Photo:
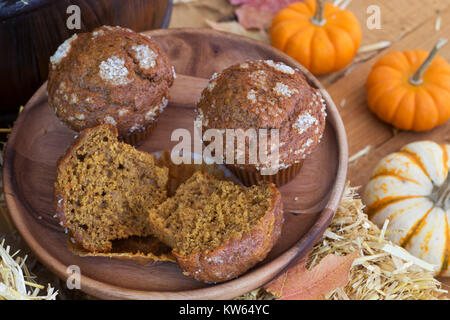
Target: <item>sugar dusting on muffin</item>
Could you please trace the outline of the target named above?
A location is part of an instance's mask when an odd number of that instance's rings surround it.
[[[161,103],[149,111],[145,114],[145,119],[148,120],[154,119],[154,117],[159,113],[157,112],[161,112],[167,107],[168,103],[168,99],[164,97],[163,96]]]
[[[211,91],[214,89],[216,83],[215,79],[217,78],[218,74],[219,73],[214,73],[210,79],[209,83],[208,83],[207,88],[210,92]]]
[[[116,126],[117,123],[116,122],[114,118],[110,116],[106,116],[104,119],[104,123],[111,124],[115,126]]]
[[[301,114],[298,117],[296,121],[292,126],[298,130],[299,134],[301,134],[307,131],[311,126],[316,125],[318,124],[318,120],[316,117],[312,116],[310,112],[306,111]]]
[[[283,63],[279,62],[275,63],[274,61],[270,60],[265,60],[264,62],[268,65],[272,67],[278,71],[289,74],[291,74],[291,75],[295,73],[295,70],[292,68]]]
[[[289,88],[289,86],[284,84],[280,82],[279,81],[273,89],[279,97],[291,97],[293,94],[298,92],[298,90],[294,88]]]
[[[124,59],[113,56],[104,61],[101,62],[99,68],[99,74],[102,79],[108,82],[113,85],[123,85],[128,83],[132,81],[132,79],[128,77],[129,72],[125,65]]]
[[[54,55],[50,57],[50,61],[52,65],[53,69],[57,63],[58,65],[64,57],[66,57],[69,52],[71,48],[71,42],[78,38],[77,34],[74,34],[60,45]]]
[[[131,49],[135,51],[135,56],[139,62],[139,66],[143,69],[147,69],[155,67],[156,63],[157,54],[148,47],[148,45],[135,45],[137,46],[132,46]]]

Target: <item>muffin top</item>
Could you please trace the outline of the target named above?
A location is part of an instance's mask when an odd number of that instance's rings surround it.
[[[104,26],[96,29],[91,33],[75,34],[60,45],[54,55],[50,58],[48,88],[49,103],[55,110],[58,117],[73,129],[77,131],[103,123],[109,123],[116,126],[121,137],[125,137],[135,132],[143,131],[158,118],[168,101],[168,89],[172,84],[176,73],[165,54],[149,36],[139,34],[129,29],[118,27]]]
[[[291,68],[283,63],[270,60],[259,61],[249,61],[229,67],[218,74],[213,75],[208,85],[203,91],[197,106],[197,121],[202,121],[203,129],[241,129],[246,130],[250,128],[261,129],[279,129],[279,168],[285,168],[304,159],[315,147],[320,141],[325,127],[326,107],[319,90],[310,86],[305,77],[298,69]]]

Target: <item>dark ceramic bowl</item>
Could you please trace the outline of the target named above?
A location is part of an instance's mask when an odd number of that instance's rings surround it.
[[[47,79],[49,58],[63,41],[75,33],[87,32],[101,25],[118,25],[140,31],[153,29],[166,28],[169,24],[172,7],[172,0],[0,0],[0,120],[2,124],[14,119],[20,106],[25,104],[31,96]],[[77,5],[80,9],[80,29],[69,30],[67,26],[67,20],[74,12],[67,12],[70,5]]]

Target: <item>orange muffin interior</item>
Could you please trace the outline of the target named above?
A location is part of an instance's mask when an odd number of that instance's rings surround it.
[[[112,240],[127,238],[131,236],[146,236],[151,234],[148,223],[146,208],[155,207],[166,199],[166,188],[168,177],[168,170],[155,165],[153,156],[137,150],[128,144],[117,141],[117,130],[110,125],[102,125],[85,131],[72,146],[58,167],[55,189],[58,213],[63,224],[87,250],[95,252],[109,252],[112,248]]]
[[[259,186],[245,187],[230,181],[219,180],[208,173],[198,171],[184,183],[179,186],[174,196],[168,199],[156,208],[149,209],[149,220],[152,231],[162,242],[175,249],[177,253],[186,256],[196,252],[213,250],[232,238],[240,238],[244,233],[249,232],[252,228],[271,208],[274,189],[268,184],[263,184]]]

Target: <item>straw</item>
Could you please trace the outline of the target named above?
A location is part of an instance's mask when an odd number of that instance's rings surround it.
[[[45,295],[39,295],[40,292],[45,289],[45,287],[35,282],[34,278],[29,271],[25,262],[27,257],[22,258],[18,256],[14,258],[18,253],[18,251],[13,254],[10,254],[10,246],[5,246],[4,239],[0,244],[0,300],[55,300],[58,292],[48,284]]]
[[[444,295],[448,291],[441,289],[441,283],[433,277],[433,266],[411,255],[407,251],[385,239],[384,234],[376,225],[371,222],[363,211],[364,205],[357,195],[356,188],[352,188],[347,185],[342,201],[330,226],[326,231],[321,241],[316,244],[307,259],[307,267],[310,269],[317,265],[325,256],[332,254],[344,256],[357,250],[360,254],[354,261],[350,270],[349,281],[344,288],[339,288],[327,294],[326,298],[332,300],[427,300],[447,299]],[[263,289],[258,289],[237,298],[241,299],[274,299],[275,297]],[[383,229],[387,229],[387,225]]]

